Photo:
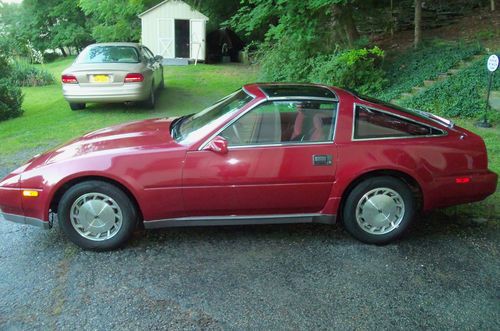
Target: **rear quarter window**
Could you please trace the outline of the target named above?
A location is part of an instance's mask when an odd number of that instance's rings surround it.
[[[375,139],[409,137],[441,135],[445,133],[442,131],[420,123],[381,111],[360,105],[357,105],[355,109],[354,128],[353,139]]]

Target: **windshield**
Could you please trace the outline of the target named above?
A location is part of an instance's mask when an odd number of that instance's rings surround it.
[[[102,46],[92,46],[87,48],[80,54],[76,60],[76,63],[139,63],[139,54],[136,48],[131,46]]]
[[[222,99],[210,107],[194,115],[179,119],[178,121],[172,124],[172,135],[175,140],[180,141],[193,141],[200,138],[202,135],[218,126],[225,120],[252,100],[253,98],[242,90],[238,90],[238,91]]]

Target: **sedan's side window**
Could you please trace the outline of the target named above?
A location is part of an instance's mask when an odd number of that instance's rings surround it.
[[[328,142],[332,141],[334,132],[337,104],[333,102],[310,100],[312,101],[281,101],[267,102],[250,111],[224,130],[221,134],[224,138],[228,140],[230,146],[237,146],[267,144],[286,143],[297,143]]]
[[[153,59],[153,56],[147,52],[148,51],[144,48],[141,48],[141,53],[144,59],[149,62],[150,61]]]
[[[153,59],[155,57],[154,55],[149,48],[145,47],[143,47],[144,52],[151,58]]]

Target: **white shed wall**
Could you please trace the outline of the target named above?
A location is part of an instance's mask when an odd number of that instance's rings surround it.
[[[208,18],[199,12],[194,10],[184,2],[175,0],[171,0],[141,15],[141,27],[142,25],[141,40],[142,44],[146,45],[153,53],[162,55],[167,58],[174,58],[175,42],[174,19],[186,19],[192,22],[203,21],[203,36],[201,52],[195,51],[193,45],[191,45],[191,58],[198,56],[199,61],[205,59],[205,28]],[[199,43],[199,40],[191,40],[191,43]],[[167,45],[170,45],[170,49],[166,51]],[[197,50],[201,46],[195,46]]]

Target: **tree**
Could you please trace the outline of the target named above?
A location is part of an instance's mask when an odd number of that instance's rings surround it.
[[[151,7],[159,2],[158,0],[79,0],[79,6],[85,14],[91,17],[92,31],[92,37],[99,42],[110,41],[139,41],[141,33],[141,23],[138,15],[147,8]]]
[[[414,48],[416,49],[420,47],[422,41],[421,32],[421,28],[422,8],[422,0],[415,0],[415,8],[414,29]]]
[[[491,11],[495,11],[495,1],[497,0],[490,0],[490,3]]]

